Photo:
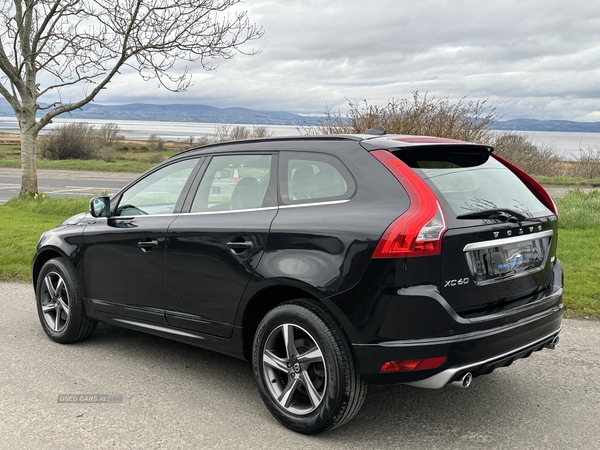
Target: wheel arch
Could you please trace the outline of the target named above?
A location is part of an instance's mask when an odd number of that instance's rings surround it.
[[[32,265],[32,279],[34,290],[36,287],[40,272],[45,263],[51,259],[56,258],[62,258],[73,270],[82,291],[83,293],[83,286],[81,282],[81,278],[79,272],[69,257],[62,251],[58,248],[54,247],[50,247],[44,249],[35,256]]]
[[[267,287],[256,293],[248,302],[245,307],[242,321],[243,351],[244,356],[248,361],[252,361],[252,348],[254,336],[259,325],[263,317],[272,309],[279,305],[292,300],[303,299],[313,302],[325,310],[340,327],[344,331],[338,319],[328,306],[326,300],[318,298],[307,290],[300,287],[285,285],[277,285]]]

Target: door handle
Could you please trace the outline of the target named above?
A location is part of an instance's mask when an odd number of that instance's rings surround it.
[[[147,252],[154,248],[158,247],[158,245],[159,245],[157,240],[152,240],[148,241],[142,241],[137,243],[137,246],[142,249],[143,252]]]
[[[229,247],[234,253],[238,254],[243,252],[247,249],[251,249],[253,247],[253,243],[250,241],[245,241],[241,240],[237,241],[232,241],[226,243],[227,247]]]

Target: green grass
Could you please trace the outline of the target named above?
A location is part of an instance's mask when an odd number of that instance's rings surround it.
[[[562,198],[556,201],[560,216],[559,225],[561,229],[595,229],[600,230],[600,190],[595,189],[586,194],[580,190],[576,189],[570,191]]]
[[[533,178],[540,183],[544,185],[575,186],[573,187],[582,186],[589,186],[600,187],[600,178],[594,178],[566,177],[552,177],[533,175]]]
[[[582,191],[575,190],[568,193],[564,198],[557,201],[560,217],[558,257],[563,263],[565,271],[565,284],[564,300],[567,316],[600,318],[600,190],[595,190],[585,195]],[[37,199],[15,198],[0,207],[0,281],[28,281],[30,276],[30,265],[34,254],[37,241],[41,233],[55,226],[71,215],[88,210],[88,198],[57,199],[39,196]]]
[[[565,274],[565,288],[564,299],[568,316],[588,316],[600,319],[600,190],[594,190],[586,194],[579,190],[572,190],[565,197],[556,201],[559,212],[559,234],[557,256],[563,263]]]
[[[44,169],[120,172],[144,172],[157,164],[187,148],[185,144],[170,141],[166,143],[164,148],[160,150],[149,150],[144,141],[127,141],[126,145],[109,154],[114,161],[108,162],[99,159],[89,160],[74,159],[70,160],[46,160],[38,156],[36,163],[37,168]],[[0,167],[8,167],[17,168],[21,166],[19,142],[2,141],[0,135]]]
[[[563,298],[566,309],[566,315],[573,317],[591,317],[600,319],[600,261],[598,257],[600,253],[600,229],[561,229],[559,235],[557,256],[562,262],[565,274],[565,289]]]
[[[89,199],[81,198],[58,199],[39,196],[37,199],[14,198],[0,207],[0,266],[0,281],[30,281],[31,262],[34,255],[37,241],[43,232],[56,226],[65,219],[79,212],[87,210]]]
[[[54,161],[38,159],[36,165],[38,169],[54,169],[90,171],[123,172],[144,172],[157,164],[154,163],[140,162],[133,160],[120,160],[113,162],[107,162],[100,160],[68,160]],[[17,168],[21,167],[20,159],[5,158],[0,160],[0,167],[12,167]]]

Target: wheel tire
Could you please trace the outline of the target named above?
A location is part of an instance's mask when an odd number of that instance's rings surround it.
[[[276,307],[267,313],[259,325],[253,343],[253,369],[259,392],[266,406],[276,419],[291,430],[305,434],[314,434],[340,426],[351,419],[359,410],[365,398],[367,386],[360,376],[349,345],[341,329],[323,308],[307,300],[295,300]]]
[[[55,258],[47,261],[41,269],[36,286],[36,300],[38,313],[42,327],[47,335],[54,341],[58,343],[71,343],[83,340],[92,335],[96,328],[97,321],[86,316],[81,293],[74,271],[62,258]]]

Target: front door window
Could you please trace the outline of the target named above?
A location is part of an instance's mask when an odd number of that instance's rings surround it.
[[[158,170],[144,178],[125,192],[120,199],[115,215],[120,216],[145,215],[172,214],[174,211],[178,200],[190,175],[198,160],[196,159],[188,159],[169,165]]]

